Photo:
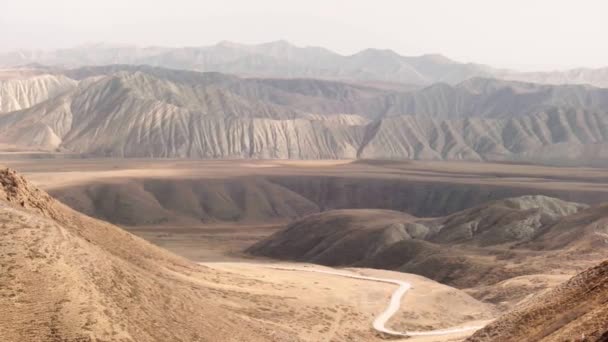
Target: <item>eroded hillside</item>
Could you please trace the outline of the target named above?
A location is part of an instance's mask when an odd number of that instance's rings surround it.
[[[305,79],[268,79],[242,78],[216,73],[199,73],[139,66],[110,66],[65,71],[79,82],[60,75],[70,84],[69,91],[39,92],[33,85],[25,90],[48,98],[27,100],[22,105],[10,105],[13,111],[0,117],[0,144],[27,149],[68,152],[87,156],[221,159],[386,159],[536,161],[561,164],[582,163],[604,165],[608,124],[605,113],[608,97],[607,90],[585,86],[551,86],[485,79],[471,79],[457,85],[437,84],[418,90],[405,91],[367,85]]]
[[[608,295],[608,262],[604,262],[579,274],[555,289],[506,314],[473,335],[467,341],[475,342],[488,341],[538,341],[605,341],[608,337],[608,307],[606,303]]]
[[[250,247],[248,253],[280,259],[303,261],[335,266],[358,266],[388,269],[417,274],[458,287],[470,287],[495,284],[513,277],[543,273],[553,270],[557,272],[572,272],[589,260],[600,260],[606,257],[605,243],[601,238],[606,234],[602,207],[592,207],[541,196],[525,196],[494,201],[440,218],[427,219],[415,218],[403,213],[368,210],[329,211],[309,216],[293,222],[282,230]]]

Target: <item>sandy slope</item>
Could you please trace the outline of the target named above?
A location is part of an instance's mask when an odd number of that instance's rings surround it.
[[[473,342],[490,341],[520,341],[524,342],[549,341],[606,341],[608,337],[608,307],[606,303],[608,299],[608,261],[604,261],[597,266],[587,269],[551,291],[539,296],[509,312],[473,335],[467,341]]]
[[[496,312],[491,305],[483,304],[460,291],[416,275],[388,271],[353,268],[339,270],[311,264],[263,262],[259,261],[241,261],[225,263],[205,262],[205,266],[254,276],[269,281],[290,284],[301,288],[303,296],[311,303],[326,301],[344,300],[353,303],[367,311],[365,326],[371,329],[382,330],[384,336],[400,337],[399,333],[391,334],[394,330],[411,331],[412,340],[426,341],[429,335],[434,335],[433,341],[442,341],[470,335],[473,331],[465,329],[460,332],[453,331],[444,335],[442,330],[458,327],[483,325],[493,318]],[[331,291],[315,299],[306,293],[313,287]],[[395,287],[395,283],[408,284],[412,286],[404,297],[397,300],[398,294],[406,287]],[[331,340],[330,336],[324,336],[323,340]],[[388,308],[388,303],[394,303]],[[427,333],[438,330],[434,333]]]
[[[398,286],[392,294],[388,305],[385,310],[380,313],[374,320],[372,324],[373,328],[382,334],[393,336],[411,337],[416,336],[438,336],[458,334],[481,329],[484,326],[470,326],[442,329],[423,331],[411,331],[399,332],[386,327],[387,322],[400,310],[402,297],[413,287],[411,283],[395,279],[365,276],[342,272],[329,270],[309,269],[286,267],[280,267],[276,266],[270,268],[276,270],[303,272],[311,272],[331,275],[354,279],[365,280],[374,282],[394,284]],[[422,291],[426,291],[423,287]]]

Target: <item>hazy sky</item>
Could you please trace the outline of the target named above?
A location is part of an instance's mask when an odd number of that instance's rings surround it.
[[[343,54],[351,54],[368,47],[393,49],[404,56],[438,52],[458,61],[470,61],[525,70],[608,66],[608,46],[606,42],[608,31],[608,0],[298,0],[173,0],[167,1],[145,0],[0,0],[0,51],[13,50],[19,48],[43,48],[70,47],[85,43],[101,42],[139,45],[190,46],[210,45],[222,40],[228,40],[245,43],[257,43],[283,39],[300,46],[323,46]]]

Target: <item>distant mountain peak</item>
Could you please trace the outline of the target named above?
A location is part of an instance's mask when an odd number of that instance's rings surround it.
[[[357,53],[357,55],[361,55],[380,56],[391,56],[402,57],[394,51],[389,49],[369,48],[367,48]]]
[[[101,42],[88,42],[83,44],[76,47],[76,48],[81,49],[110,49],[131,48],[137,48],[137,46],[132,44],[117,43]]]
[[[454,64],[458,63],[441,54],[425,54],[421,56],[420,57],[434,62],[438,64]]]
[[[262,45],[266,45],[283,46],[295,46],[288,41],[283,39],[279,39],[281,40],[270,41],[270,42],[259,44]]]
[[[221,40],[223,41],[219,41],[215,46],[217,47],[232,48],[242,48],[243,46],[242,44],[231,41],[225,40]]]

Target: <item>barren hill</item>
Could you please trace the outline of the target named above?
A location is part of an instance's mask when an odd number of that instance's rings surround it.
[[[214,179],[206,181],[184,179],[177,181],[165,179],[149,179],[140,181],[136,180],[105,183],[101,182],[51,191],[54,196],[78,211],[117,224],[134,226],[138,225],[172,223],[186,223],[197,224],[213,222],[240,221],[266,222],[278,219],[293,219],[308,214],[319,211],[318,205],[295,192],[265,179],[243,179],[239,181],[228,181],[220,179]]]
[[[602,216],[593,215],[598,209],[542,196],[526,196],[494,201],[441,218],[431,219],[416,219],[404,213],[368,210],[330,211],[308,216],[292,223],[282,230],[250,247],[248,253],[282,259],[315,262],[328,265],[353,265],[387,269],[419,274],[455,286],[466,287],[481,283],[491,284],[516,276],[542,272],[542,265],[551,262],[553,256],[569,254],[573,260],[597,257],[606,254],[600,249],[593,249],[583,242],[596,240],[605,231],[592,228],[601,225]],[[569,246],[557,244],[559,233],[570,235]],[[545,241],[554,241],[552,246]],[[580,224],[566,224],[574,221]],[[568,225],[567,230],[560,227]]]
[[[523,244],[526,248],[530,248],[538,250],[567,249],[583,252],[597,252],[603,250],[608,242],[608,207],[605,203],[600,205],[591,207],[572,215],[567,216],[548,227],[534,239]]]
[[[567,220],[569,216],[586,208],[588,206],[577,203],[563,201],[553,198],[542,196],[525,196],[494,201],[441,218],[421,223],[437,233],[430,236],[428,240],[439,243],[463,243],[484,246],[535,240],[542,234],[544,229],[553,224]]]
[[[524,305],[506,314],[476,333],[466,341],[472,342],[491,341],[598,341],[606,341],[608,337],[608,276],[608,262],[604,262],[579,274],[550,292],[536,298]]]
[[[305,260],[310,262],[328,265],[348,265],[363,261],[381,251],[386,246],[409,237],[408,231],[404,229],[405,223],[416,219],[408,214],[386,210],[362,210],[336,210],[310,215],[289,225],[286,229],[269,238],[251,247],[248,252],[279,259]]]

